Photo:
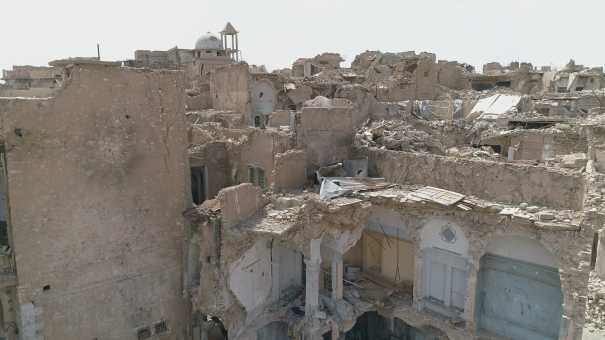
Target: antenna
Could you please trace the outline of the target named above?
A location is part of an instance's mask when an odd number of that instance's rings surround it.
[[[97,58],[98,60],[102,59],[100,57],[100,45],[101,44],[97,43]]]

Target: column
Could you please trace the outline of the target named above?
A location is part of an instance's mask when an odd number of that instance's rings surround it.
[[[306,267],[306,284],[305,307],[306,316],[310,317],[314,317],[319,308],[319,284],[321,267],[321,256],[320,251],[321,239],[315,239],[310,241],[310,254],[309,258],[305,259]]]
[[[340,301],[343,297],[343,262],[341,254],[337,254],[332,258],[331,269],[332,293],[332,298],[336,301]]]
[[[321,336],[319,326],[319,321],[316,317],[319,310],[319,285],[321,265],[321,255],[320,253],[321,239],[313,239],[310,243],[310,256],[305,260],[306,266],[306,280],[305,303],[305,316],[306,320],[305,333],[305,340],[320,340]]]
[[[476,293],[480,267],[479,269],[480,258],[473,257],[472,260],[473,262],[468,264],[467,269],[468,276],[467,283],[467,294],[465,304],[465,308],[463,317],[466,321],[466,327],[467,331],[472,332],[476,329],[475,320]]]
[[[239,50],[238,36],[236,33],[235,38],[235,42],[236,46],[235,44],[236,54],[236,60],[240,61],[239,60],[239,56],[238,58]]]
[[[605,228],[599,231],[598,242],[596,249],[596,256],[595,271],[600,278],[605,279]]]

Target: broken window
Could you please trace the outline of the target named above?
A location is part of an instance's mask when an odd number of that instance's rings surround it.
[[[511,81],[498,81],[497,83],[496,81],[496,86],[499,87],[505,87],[510,88],[512,84]]]
[[[168,330],[167,324],[165,320],[162,320],[154,325],[155,334],[162,334],[167,332]]]
[[[261,188],[265,188],[266,186],[266,182],[265,171],[261,168],[257,168],[257,177],[258,183],[257,183]]]
[[[583,91],[584,89],[584,87],[577,87],[576,86],[575,91]]]
[[[199,166],[197,167],[191,167],[191,185],[192,199],[195,204],[198,205],[202,203],[207,199],[206,190],[207,183],[206,174],[206,166]]]
[[[263,168],[250,165],[248,167],[248,182],[258,186],[262,188],[266,188],[266,179],[265,172]]]
[[[248,166],[248,182],[254,184],[256,183],[256,172],[255,167],[252,166]]]

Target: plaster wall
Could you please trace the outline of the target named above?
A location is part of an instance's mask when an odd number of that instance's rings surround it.
[[[262,305],[267,299],[271,292],[272,283],[271,262],[271,250],[269,246],[269,241],[265,239],[260,239],[239,259],[230,265],[229,274],[229,285],[231,290],[246,310],[249,312]]]
[[[271,82],[267,80],[261,80],[259,81],[255,81],[252,85],[252,90],[251,99],[253,112],[256,114],[268,114],[274,111],[276,98],[275,97],[275,90]]]
[[[462,228],[452,221],[444,218],[439,218],[437,217],[428,219],[420,232],[420,249],[435,248],[446,250],[466,258],[470,257],[469,250],[469,243],[463,232]],[[455,234],[455,238],[453,242],[447,242],[442,236],[442,231],[446,228],[451,228]]]
[[[366,230],[373,231],[379,233],[383,233],[388,236],[395,237],[405,240],[411,240],[412,238],[411,231],[404,220],[401,214],[393,209],[389,209],[378,206],[379,207],[374,207],[366,222]]]
[[[491,240],[487,247],[487,253],[521,261],[540,265],[544,266],[557,268],[558,267],[556,258],[541,246],[539,242],[525,237],[509,235],[510,236],[498,236]]]
[[[302,254],[287,248],[279,246],[273,246],[273,261],[279,264],[278,268],[279,272],[272,275],[279,275],[279,290],[280,294],[291,288],[298,287],[302,287],[303,283],[302,267],[303,259]]]

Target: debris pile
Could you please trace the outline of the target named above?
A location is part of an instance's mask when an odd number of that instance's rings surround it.
[[[416,129],[404,121],[382,121],[375,122],[361,129],[356,135],[355,142],[357,146],[370,147],[381,147],[389,150],[430,153],[444,155],[445,149],[440,139],[424,131]]]
[[[601,330],[605,330],[605,280],[600,279],[593,271],[590,277],[588,288],[587,305],[585,320],[588,329],[590,330],[594,329]]]

